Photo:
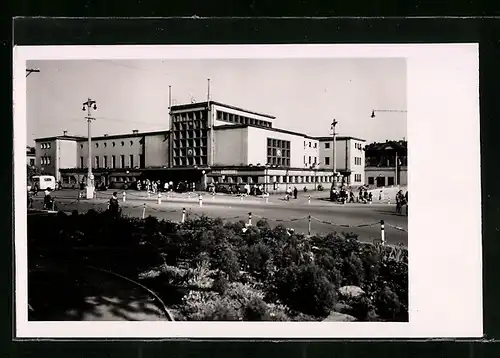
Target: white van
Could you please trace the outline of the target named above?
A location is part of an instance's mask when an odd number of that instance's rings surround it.
[[[33,187],[36,183],[38,190],[45,190],[47,189],[54,190],[56,186],[55,176],[41,175],[39,176],[33,176],[32,180],[33,182]]]

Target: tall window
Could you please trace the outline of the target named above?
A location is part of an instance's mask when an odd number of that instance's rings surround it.
[[[394,185],[394,177],[388,177],[388,184],[389,186]]]
[[[374,185],[374,177],[368,177],[368,185]]]
[[[311,164],[311,156],[309,156],[308,159],[308,164]]]
[[[325,157],[325,165],[330,165],[330,157]]]
[[[82,156],[80,156],[80,168],[84,168],[84,157]]]
[[[106,156],[103,157],[104,164],[103,162],[103,167],[106,168],[108,167],[108,160],[107,162],[108,157]]]
[[[116,169],[116,156],[114,155],[112,155],[111,167],[114,169],[115,167]]]
[[[120,155],[120,168],[124,168],[125,166],[125,155]]]
[[[99,168],[99,156],[95,156],[95,165],[94,163],[95,168]]]
[[[130,168],[133,168],[134,166],[134,156],[132,155],[129,156],[130,164]]]
[[[330,144],[331,143],[327,142],[325,144],[325,149],[329,149],[330,148]]]

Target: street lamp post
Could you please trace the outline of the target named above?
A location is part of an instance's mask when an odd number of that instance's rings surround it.
[[[265,166],[265,179],[264,183],[265,189],[264,188],[265,193],[268,193],[268,186],[269,180],[268,173],[269,163],[266,163]]]
[[[96,101],[89,98],[85,103],[84,101],[82,109],[83,111],[87,110],[87,115],[85,118],[88,124],[88,172],[87,179],[86,198],[91,200],[94,196],[94,190],[92,168],[91,145],[91,122],[96,119],[91,116],[91,110],[97,110]]]
[[[336,126],[338,123],[339,122],[335,119],[333,119],[333,121],[331,125],[333,140],[332,151],[333,151],[332,155],[333,163],[333,179],[334,187],[336,187],[336,179],[337,181],[336,174]]]
[[[374,109],[371,114],[371,118],[375,118],[376,116],[375,112],[384,112],[403,113],[407,113],[407,110],[387,109],[377,109],[379,110]],[[396,149],[395,156],[395,180],[394,182],[396,186],[397,186],[399,182],[398,177],[399,171],[398,164],[399,159],[398,158],[397,150]]]

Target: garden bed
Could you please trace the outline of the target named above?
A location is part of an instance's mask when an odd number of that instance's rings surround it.
[[[230,223],[223,220],[203,217],[180,224],[149,217],[143,220],[125,217],[115,218],[103,213],[91,211],[83,215],[32,216],[28,218],[28,262],[31,270],[42,256],[46,260],[67,260],[110,270],[135,280],[158,294],[177,320],[274,321],[408,321],[408,258],[406,248],[360,243],[353,233],[332,233],[325,236],[308,237],[290,232],[282,225],[271,230],[266,221],[259,220],[255,226],[247,227],[244,222]]]

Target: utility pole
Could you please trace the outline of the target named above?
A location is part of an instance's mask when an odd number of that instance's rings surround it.
[[[379,109],[377,110],[372,110],[371,117],[371,118],[375,118],[376,117],[375,113],[378,112],[383,112],[402,113],[407,113],[407,110],[389,109]],[[397,186],[399,182],[398,177],[398,157],[397,150],[396,148],[395,159],[395,180],[394,182],[396,186]]]
[[[207,81],[207,102],[210,102],[210,78],[208,78]]]
[[[172,104],[171,89],[171,85],[168,86],[169,90],[168,95],[169,93],[168,104],[168,108],[171,109]]]
[[[335,119],[333,119],[333,121],[331,125],[333,139],[333,143],[332,147],[333,154],[332,159],[333,157],[333,180],[334,186],[335,188],[337,183],[336,168],[336,126],[338,123],[339,122]]]
[[[83,103],[82,111],[87,110],[87,115],[85,118],[88,124],[88,172],[87,179],[86,198],[91,200],[94,196],[94,190],[92,168],[91,145],[91,122],[96,119],[91,116],[91,110],[97,110],[96,102],[89,97],[87,101]]]
[[[396,149],[395,156],[395,186],[399,185],[398,184],[398,156],[397,151]]]
[[[38,69],[26,69],[26,77],[28,77],[31,73],[35,72],[38,73],[41,71]]]

